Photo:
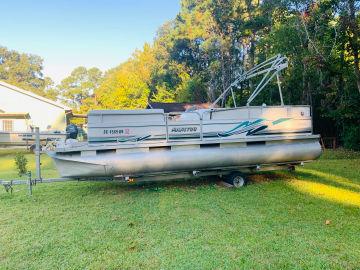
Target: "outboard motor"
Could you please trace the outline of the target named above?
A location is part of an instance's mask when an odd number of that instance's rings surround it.
[[[66,127],[66,129],[67,137],[65,138],[70,139],[77,139],[78,133],[79,132],[78,128],[75,124],[71,124]]]

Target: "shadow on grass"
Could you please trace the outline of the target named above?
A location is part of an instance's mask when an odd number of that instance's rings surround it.
[[[343,149],[339,148],[341,149],[334,150],[326,149],[324,150],[320,159],[331,160],[340,160],[345,159],[347,160],[360,159],[360,153],[359,151],[355,151]]]
[[[157,192],[161,191],[165,189],[176,189],[191,190],[201,188],[212,188],[218,183],[219,179],[215,177],[210,177],[206,178],[185,180],[159,181],[154,181],[134,183],[127,183],[116,181],[101,181],[103,182],[93,181],[94,184],[87,186],[92,192],[104,191],[106,192],[117,191],[121,192],[126,191],[144,191]]]
[[[250,182],[248,183],[253,184],[268,182],[272,182],[276,181],[287,180],[291,178],[291,176],[283,172],[279,171],[273,171],[271,172],[260,172],[256,174],[250,174],[247,176]]]
[[[175,189],[192,190],[201,188],[205,188],[224,187],[218,182],[225,180],[217,176],[210,176],[202,178],[194,179],[186,179],[163,181],[156,181],[142,182],[130,184],[122,182],[112,181],[107,181],[102,185],[92,185],[91,188],[95,193],[98,190],[104,191],[108,190],[109,191],[113,190],[124,191],[161,191],[165,189]],[[287,180],[291,178],[290,176],[283,173],[275,172],[262,172],[257,174],[250,174],[246,176],[248,179],[250,185],[276,181]]]
[[[101,181],[103,182],[94,181],[87,185],[82,185],[77,187],[83,189],[83,193],[91,194],[102,193],[112,195],[126,193],[159,192],[170,190],[179,190],[191,192],[202,189],[227,189],[231,191],[241,190],[245,192],[248,187],[238,189],[224,186],[219,181],[225,180],[216,176],[193,179],[188,179],[151,182],[128,183],[116,181]],[[259,185],[267,183],[286,181],[290,180],[292,176],[280,171],[274,172],[263,172],[256,174],[251,174],[247,175],[250,186]]]
[[[114,180],[104,181],[78,181],[81,182],[93,183],[91,184],[82,186],[82,188],[86,188],[88,192],[114,192],[118,193],[122,192],[141,191],[160,192],[166,189],[178,189],[191,191],[197,189],[207,189],[220,188],[231,189],[220,184],[220,181],[224,181],[224,179],[217,176],[208,176],[208,177],[193,179],[185,179],[162,181],[147,181],[135,183],[127,183]],[[249,181],[249,185],[254,185],[269,182],[289,180],[292,176],[280,171],[273,172],[260,172],[256,174],[250,174],[246,175]]]

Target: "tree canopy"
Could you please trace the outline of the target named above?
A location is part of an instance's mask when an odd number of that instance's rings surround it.
[[[78,67],[73,70],[69,76],[62,80],[60,84],[57,87],[59,98],[62,101],[75,109],[79,109],[83,105],[84,101],[86,102],[89,98],[93,96],[95,90],[100,86],[102,79],[103,73],[97,68],[92,68],[88,69],[84,67]]]
[[[42,74],[42,59],[36,56],[21,54],[0,48],[0,79],[8,81],[44,95],[51,93],[84,113],[93,108],[116,109],[124,109],[145,108],[149,101],[166,102],[197,102],[214,101],[233,81],[241,72],[268,58],[277,54],[287,55],[290,67],[281,75],[285,104],[310,104],[313,110],[315,131],[330,136],[338,136],[345,144],[352,148],[360,148],[360,18],[359,13],[360,1],[352,0],[181,0],[181,8],[177,16],[160,27],[153,42],[136,51],[127,61],[103,74],[97,69],[76,68],[53,92],[46,90],[51,83],[46,81]],[[256,102],[270,104],[280,104],[275,84],[269,84],[269,90],[258,96]],[[258,80],[254,79],[236,92],[237,105],[244,104]],[[226,97],[222,101],[222,107],[230,104]]]
[[[56,99],[57,94],[54,90],[54,82],[48,77],[44,77],[43,72],[43,59],[39,56],[31,54],[20,53],[13,50],[9,50],[5,47],[0,47],[0,80],[7,82],[14,85],[51,99]]]

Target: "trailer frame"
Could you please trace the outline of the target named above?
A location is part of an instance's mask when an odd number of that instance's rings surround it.
[[[218,176],[221,178],[225,178],[240,172],[244,176],[246,174],[264,171],[279,170],[294,170],[296,165],[304,165],[303,161],[289,163],[269,164],[262,164],[251,166],[220,168],[214,168],[210,170],[200,170],[177,172],[164,172],[156,174],[138,175],[132,176],[120,175],[113,177],[73,178],[42,178],[41,171],[41,158],[40,135],[39,128],[35,128],[35,133],[36,143],[35,152],[36,174],[34,179],[30,170],[26,174],[27,180],[18,179],[6,180],[0,180],[0,184],[5,188],[5,191],[12,194],[14,185],[28,185],[28,194],[31,196],[33,192],[33,186],[35,186],[39,183],[45,183],[83,181],[113,181],[125,183],[141,182],[164,181],[180,179],[187,179],[211,176]]]

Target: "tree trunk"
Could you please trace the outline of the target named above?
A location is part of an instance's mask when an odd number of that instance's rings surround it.
[[[300,104],[306,104],[307,102],[307,94],[309,93],[307,93],[306,72],[307,68],[305,63],[303,60],[303,64],[302,79],[302,86],[303,90],[302,95],[302,103]]]
[[[225,70],[224,59],[224,55],[222,54],[224,54],[222,51],[221,56],[221,76],[222,92],[224,93],[226,89],[225,80]],[[226,100],[227,96],[227,94],[224,94],[224,95],[221,101],[221,107],[225,107]]]
[[[356,78],[357,86],[359,94],[360,94],[360,67],[359,62],[360,64],[359,55],[359,26],[357,25],[355,11],[355,2],[354,0],[350,0],[348,1],[349,9],[349,24],[348,22],[349,30],[349,44],[351,48],[353,54],[354,60],[354,70]]]

